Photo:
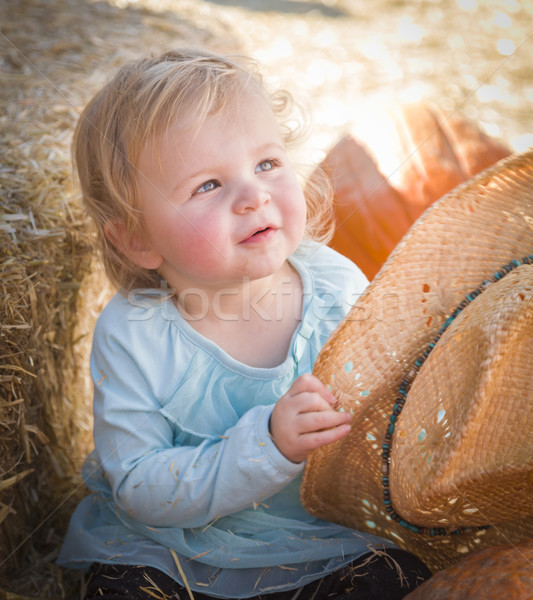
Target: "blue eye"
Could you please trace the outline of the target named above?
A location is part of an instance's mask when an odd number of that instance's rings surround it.
[[[256,172],[262,172],[269,171],[273,169],[277,166],[279,166],[279,162],[276,160],[270,159],[262,161],[258,164],[256,168]]]
[[[195,193],[204,193],[212,191],[218,187],[219,187],[219,183],[217,181],[213,180],[209,180],[202,185],[197,189]]]

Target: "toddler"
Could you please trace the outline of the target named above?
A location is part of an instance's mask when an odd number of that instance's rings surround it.
[[[84,200],[97,229],[97,238],[107,274],[119,289],[97,320],[91,358],[91,372],[94,383],[94,450],[85,463],[82,474],[90,492],[73,514],[58,564],[89,570],[86,599],[213,598],[249,598],[272,600],[339,598],[401,598],[430,574],[422,563],[387,540],[316,519],[305,511],[299,500],[300,477],[309,451],[342,438],[350,430],[350,414],[335,410],[335,397],[311,372],[318,351],[368,283],[357,266],[324,245],[330,205],[318,186],[301,187],[286,150],[295,133],[287,125],[288,95],[267,93],[254,67],[245,61],[185,48],[129,63],[90,101],[79,121],[72,146]]]

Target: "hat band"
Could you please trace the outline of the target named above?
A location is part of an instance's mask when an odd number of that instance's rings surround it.
[[[397,420],[402,410],[412,383],[426,359],[442,335],[460,313],[467,306],[491,284],[500,280],[515,268],[525,264],[529,265],[533,264],[533,254],[519,260],[515,259],[505,265],[488,280],[483,281],[480,286],[468,294],[465,298],[453,311],[443,324],[435,338],[429,344],[424,352],[414,361],[413,366],[401,383],[389,422],[382,449],[382,475],[383,501],[386,511],[392,519],[413,532],[433,536],[437,536],[468,533],[480,530],[489,529],[490,525],[454,528],[434,527],[434,528],[418,526],[402,518],[394,509],[391,500],[389,482],[390,456],[392,448],[392,440]]]

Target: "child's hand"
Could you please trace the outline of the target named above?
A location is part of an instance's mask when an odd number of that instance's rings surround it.
[[[288,460],[296,463],[304,461],[311,450],[315,449],[338,440],[345,436],[350,430],[349,422],[351,417],[349,413],[339,412],[333,409],[336,400],[332,393],[314,376],[310,374],[305,374],[296,379],[287,393],[282,396],[275,405],[270,420],[270,429],[273,440],[280,451]]]

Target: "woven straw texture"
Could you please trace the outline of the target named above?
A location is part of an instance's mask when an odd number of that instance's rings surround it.
[[[533,398],[532,358],[533,354],[533,265],[520,267],[489,288],[458,316],[436,345],[414,381],[394,435],[394,449],[390,477],[397,511],[408,520],[426,526],[472,526],[498,522],[503,515],[510,518],[526,517],[531,511],[531,478],[533,474],[533,416],[529,408]]]
[[[533,151],[503,160],[432,205],[411,228],[344,321],[328,341],[315,365],[315,374],[334,391],[342,409],[353,413],[352,430],[345,439],[313,452],[308,459],[302,486],[302,502],[312,514],[353,528],[380,534],[419,556],[433,571],[448,567],[472,550],[533,537],[533,516],[526,500],[532,493],[533,372],[530,358],[533,354],[533,266],[521,266],[483,292],[451,323],[416,376],[397,424],[392,444],[390,475],[391,498],[396,512],[416,525],[432,527],[491,525],[488,529],[456,535],[432,536],[413,532],[392,520],[384,510],[382,480],[382,445],[401,383],[453,310],[473,290],[509,262],[533,254]]]

